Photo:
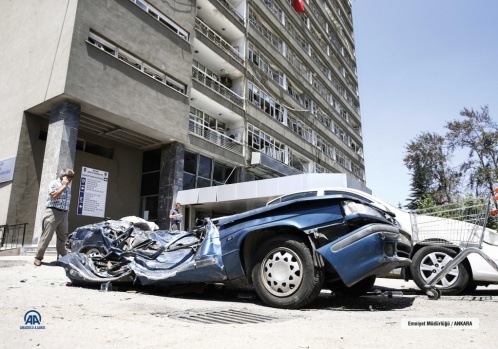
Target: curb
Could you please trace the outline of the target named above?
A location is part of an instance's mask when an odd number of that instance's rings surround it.
[[[0,257],[0,268],[4,268],[24,266],[28,266],[30,265],[34,267],[33,262],[35,257],[31,256],[3,256],[5,257]],[[56,256],[45,256],[43,263],[46,264],[50,263],[56,260],[57,260]]]

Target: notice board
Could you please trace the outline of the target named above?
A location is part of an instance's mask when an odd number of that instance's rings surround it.
[[[83,166],[81,173],[81,177],[79,189],[78,204],[77,214],[81,215],[105,218],[105,211],[108,177],[108,172]]]

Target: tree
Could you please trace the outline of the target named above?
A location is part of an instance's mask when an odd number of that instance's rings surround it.
[[[446,127],[449,131],[446,136],[449,145],[452,149],[456,148],[460,148],[468,150],[468,158],[460,167],[461,171],[468,175],[468,181],[467,186],[474,192],[475,196],[491,196],[493,189],[493,182],[498,179],[498,124],[490,118],[488,106],[483,106],[480,111],[464,108],[459,114],[464,117],[464,121],[452,121],[447,123]]]
[[[453,149],[446,146],[444,137],[434,133],[423,132],[413,140],[405,146],[406,155],[403,160],[405,164],[411,173],[411,194],[407,208],[412,209],[416,209],[420,207],[429,200],[437,204],[453,202],[458,192],[459,178],[458,172],[454,171],[450,165],[450,161]]]

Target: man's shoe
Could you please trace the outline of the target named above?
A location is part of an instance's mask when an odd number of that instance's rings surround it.
[[[41,266],[42,262],[41,264],[41,260],[35,258],[34,261],[34,265],[37,266]]]

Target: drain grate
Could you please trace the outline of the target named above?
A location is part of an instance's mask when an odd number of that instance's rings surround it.
[[[497,301],[496,299],[494,300],[492,296],[464,296],[459,300],[470,301]]]
[[[498,302],[498,297],[493,298],[492,296],[446,296],[444,295],[440,298],[445,300],[466,301],[472,301],[491,302]]]
[[[279,318],[272,316],[257,314],[242,310],[229,309],[227,310],[199,310],[189,311],[178,314],[171,314],[167,317],[182,321],[206,324],[251,324],[264,323],[279,320]]]

